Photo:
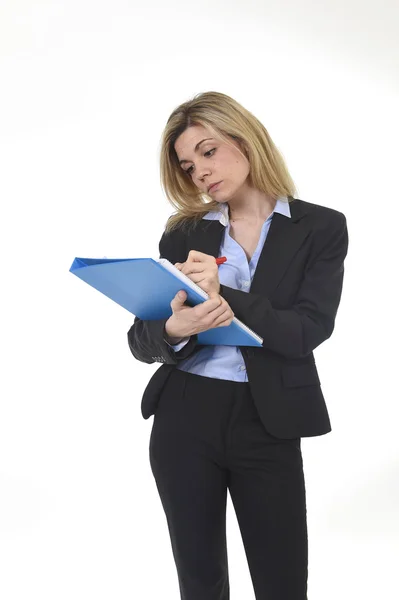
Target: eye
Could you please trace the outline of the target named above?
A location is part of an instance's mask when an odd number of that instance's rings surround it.
[[[215,150],[217,149],[215,148],[212,149],[204,153],[204,156],[208,155]],[[193,167],[191,166],[190,168],[184,171],[187,174],[191,174],[191,170]]]

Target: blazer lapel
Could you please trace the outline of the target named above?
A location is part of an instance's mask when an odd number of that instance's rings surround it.
[[[297,251],[310,233],[310,225],[306,216],[307,212],[304,204],[298,199],[294,199],[290,204],[291,218],[276,212],[273,215],[268,234],[261,252],[250,290],[255,293],[259,293],[270,297],[276,288]],[[219,257],[219,252],[225,228],[218,220],[208,220],[202,219],[188,238],[188,250],[197,250],[215,257]]]

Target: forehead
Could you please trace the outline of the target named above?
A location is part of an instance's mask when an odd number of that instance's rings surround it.
[[[213,132],[201,125],[196,126],[192,126],[186,129],[177,139],[174,145],[179,157],[183,159],[183,152],[189,153],[193,152],[195,147],[197,143],[206,138],[210,138],[215,139]]]

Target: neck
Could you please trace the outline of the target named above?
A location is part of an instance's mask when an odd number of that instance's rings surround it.
[[[229,212],[229,217],[232,222],[238,221],[259,222],[263,223],[274,210],[277,200],[266,196],[263,194],[241,203],[228,202]]]

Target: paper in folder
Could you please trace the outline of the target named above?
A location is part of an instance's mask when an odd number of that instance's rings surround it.
[[[139,258],[128,259],[88,258],[75,257],[69,271],[136,316],[143,320],[157,320],[170,317],[173,313],[170,303],[180,289],[187,292],[186,305],[193,306],[203,302],[209,298],[208,294],[181,272],[167,259]],[[263,339],[235,317],[229,326],[211,328],[198,334],[197,342],[201,345],[256,346],[262,346]]]

